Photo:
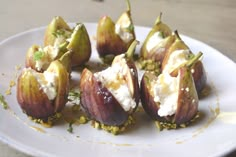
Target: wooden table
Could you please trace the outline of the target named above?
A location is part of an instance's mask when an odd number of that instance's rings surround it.
[[[217,49],[236,62],[236,0],[144,0],[131,0],[133,20],[136,25],[147,26],[152,26],[154,21],[161,11],[163,14],[163,21],[169,25],[173,29],[178,29],[180,33],[194,38],[204,42]],[[1,22],[0,27],[0,41],[17,33],[41,26],[45,26],[49,23],[53,16],[59,15],[70,22],[97,22],[100,17],[104,15],[108,15],[115,19],[117,19],[126,6],[124,1],[104,0],[106,1],[84,0],[71,0],[70,2],[59,0],[42,0],[38,1],[26,0],[8,0],[6,1],[2,1],[0,7],[0,18]],[[11,148],[4,144],[0,144],[0,148],[1,156],[12,156],[19,157],[28,156]],[[236,153],[235,152],[230,155],[235,157]]]

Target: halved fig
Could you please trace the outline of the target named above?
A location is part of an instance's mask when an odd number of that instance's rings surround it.
[[[161,21],[162,12],[158,17],[153,27],[147,36],[141,48],[140,55],[144,60],[151,59],[153,60],[162,62],[163,59],[168,49],[174,41],[175,40],[175,36],[170,34],[172,34],[172,33],[171,29],[165,24]]]
[[[49,45],[54,46],[56,43],[57,45],[65,42],[67,38],[69,38],[72,33],[72,29],[69,26],[64,20],[62,17],[58,16],[57,16],[55,17],[54,17],[48,26],[47,26],[44,37],[44,45],[45,47]]]
[[[97,40],[96,47],[99,55],[103,61],[108,63],[112,61],[115,56],[126,52],[131,44],[135,39],[135,35],[133,22],[132,22],[130,6],[129,0],[127,0],[127,11],[122,14],[116,23],[114,23],[110,17],[106,16],[103,17],[99,20],[97,28]]]
[[[200,57],[197,55],[201,55],[203,54],[194,55],[189,48],[179,36],[177,31],[175,31],[176,40],[175,41],[170,47],[167,52],[163,60],[161,68],[163,73],[168,73],[172,75],[173,76],[177,76],[178,74],[178,69],[182,66],[186,64],[192,64],[191,69],[191,70],[196,87],[198,94],[200,94],[201,90],[205,87],[206,83],[206,74],[202,62],[199,60],[194,59]],[[193,61],[194,63],[194,64],[192,63]]]
[[[69,89],[69,82],[68,73],[66,69],[62,63],[58,60],[51,62],[51,63],[47,70],[42,73],[39,73],[34,70],[30,68],[24,69],[18,78],[17,87],[17,99],[19,104],[24,112],[28,115],[34,118],[38,119],[47,120],[51,116],[62,110],[65,105],[67,101],[67,97]]]
[[[124,54],[120,54],[122,55],[116,56],[111,66],[101,72],[93,73],[87,69],[84,69],[81,76],[80,86],[81,92],[81,105],[84,110],[90,118],[103,124],[111,126],[119,126],[125,123],[128,119],[129,115],[133,113],[136,109],[139,101],[139,94],[138,77],[136,67],[132,61],[127,61]]]
[[[172,77],[167,73],[163,73],[158,76],[156,76],[150,72],[146,72],[143,77],[141,81],[141,99],[143,107],[147,114],[153,119],[161,122],[165,122],[174,124],[179,125],[184,124],[188,122],[196,116],[198,109],[198,97],[197,93],[192,76],[191,71],[187,66],[184,66],[179,69],[177,77]]]

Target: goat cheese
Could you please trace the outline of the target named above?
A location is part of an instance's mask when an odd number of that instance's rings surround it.
[[[152,84],[152,88],[151,90],[153,94],[155,102],[160,103],[160,107],[157,114],[162,117],[165,116],[170,116],[174,114],[175,114],[177,107],[178,91],[179,81],[179,77],[172,77],[167,73],[158,75],[158,79],[153,81]]]
[[[162,42],[164,38],[163,37],[161,32],[157,32],[155,33],[148,39],[146,47],[147,51],[151,51],[155,46]]]
[[[136,105],[136,104],[134,99],[133,99],[127,84],[124,79],[124,78],[126,74],[129,69],[128,67],[126,68],[124,68],[117,63],[116,64],[112,64],[112,66],[100,72],[98,72],[94,74],[95,78],[103,84],[111,93],[121,105],[125,111],[129,111],[137,106]],[[125,61],[124,57],[121,61]]]

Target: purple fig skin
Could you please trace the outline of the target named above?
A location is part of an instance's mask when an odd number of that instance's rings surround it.
[[[194,83],[194,82],[190,69],[185,66],[180,68],[179,73],[180,77],[179,90],[178,98],[177,109],[175,114],[174,121],[177,124],[182,124],[188,122],[192,119],[194,118],[198,111],[198,105],[199,101],[196,89]],[[185,89],[189,88],[188,89],[188,90]]]
[[[194,80],[196,88],[198,94],[199,96],[201,92],[206,85],[207,79],[205,70],[202,62],[200,61],[199,61],[194,64],[192,69],[194,69],[194,73],[192,73]]]
[[[101,82],[97,81],[95,77],[93,75],[88,69],[84,69],[81,76],[80,88],[81,90],[81,105],[83,109],[87,114],[90,118],[98,121],[106,125],[118,126],[123,124],[128,118],[128,114],[108,90],[106,87],[103,87]]]
[[[198,109],[198,97],[197,93],[192,76],[191,72],[186,66],[180,68],[179,72],[180,78],[178,96],[177,105],[177,109],[175,114],[171,116],[160,117],[158,114],[159,106],[160,104],[155,102],[153,97],[150,92],[150,80],[156,79],[156,76],[150,73],[145,73],[142,79],[141,84],[141,99],[143,107],[145,111],[153,120],[157,120],[163,122],[165,122],[174,123],[178,125],[189,122],[190,120],[194,118],[197,113]],[[185,89],[188,88],[188,90]]]
[[[58,60],[52,62],[47,70],[48,71],[57,73],[58,77],[57,84],[57,95],[54,100],[49,100],[47,96],[42,90],[40,87],[38,82],[33,74],[27,70],[22,72],[18,78],[17,83],[17,100],[20,106],[25,113],[30,116],[37,119],[41,119],[46,121],[49,117],[54,115],[56,113],[61,111],[64,107],[67,101],[67,97],[69,89],[69,79],[67,71],[60,61],[56,61]]]
[[[150,80],[152,80],[156,79],[156,76],[153,74],[149,72],[145,72],[145,73],[142,78],[141,83],[140,94],[141,92],[141,99],[142,105],[146,113],[154,120],[158,120],[164,122],[170,121],[171,120],[170,116],[168,117],[161,117],[157,114],[159,109],[159,104],[154,101],[154,97],[151,95],[150,90],[151,86],[150,84]]]
[[[132,73],[127,74],[124,79],[127,81],[129,88],[132,88],[133,93],[133,97],[136,103],[136,107],[133,109],[129,111],[125,111],[116,99],[106,87],[104,87],[100,81],[97,81],[92,72],[87,69],[84,69],[81,76],[80,86],[81,92],[81,105],[83,109],[87,114],[90,118],[100,122],[106,125],[117,126],[119,126],[123,124],[127,121],[129,115],[133,113],[137,108],[139,101],[140,96],[139,95],[139,90],[138,77],[137,70],[133,62],[127,62],[127,66],[131,69],[133,69]]]

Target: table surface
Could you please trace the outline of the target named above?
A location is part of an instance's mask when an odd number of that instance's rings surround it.
[[[130,0],[132,7],[132,15],[135,25],[147,26],[151,27],[154,21],[161,11],[163,14],[163,21],[168,24],[171,28],[176,29],[182,34],[186,35],[199,40],[215,48],[236,62],[236,1],[234,0],[144,0]],[[0,27],[0,41],[1,41],[17,33],[48,24],[54,16],[59,15],[61,16],[69,22],[97,22],[99,18],[107,14],[116,20],[126,7],[125,0],[121,1],[107,0],[78,0],[80,1],[72,0],[68,1],[56,0],[42,0],[38,1],[26,0],[6,0],[1,2],[0,9],[0,20],[2,21]],[[17,157],[29,157],[29,156],[14,149],[0,142],[0,152],[2,157],[14,156]],[[236,150],[230,154],[227,156],[236,156]]]

